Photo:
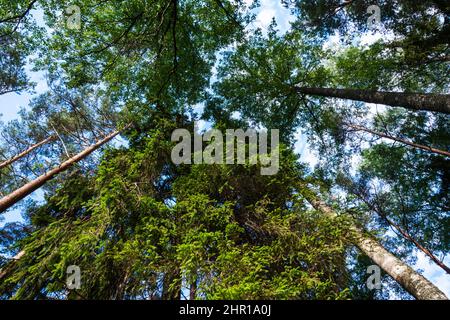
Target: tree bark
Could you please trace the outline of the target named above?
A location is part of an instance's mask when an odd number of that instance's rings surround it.
[[[450,157],[450,152],[438,149],[423,145],[415,143],[399,138],[382,133],[363,127],[358,125],[346,124],[346,126],[354,129],[359,131],[363,131],[377,136],[395,141],[399,142],[406,145],[419,149],[445,156]]]
[[[10,159],[0,163],[0,169],[1,169],[9,165],[22,158],[34,150],[45,144],[49,143],[51,141],[55,140],[55,138],[54,136],[50,136],[42,141],[29,147],[28,149],[18,154]]]
[[[380,206],[376,204],[371,202],[364,194],[353,189],[349,191],[360,199],[367,205],[370,210],[374,212],[382,219],[386,221],[389,225],[397,230],[405,239],[409,241],[413,244],[433,261],[447,273],[450,274],[450,268],[446,265],[433,254],[429,249],[425,247],[414,238],[405,230],[393,221],[387,217],[387,216],[380,207]]]
[[[370,90],[348,89],[318,88],[304,87],[296,86],[295,88],[298,93],[302,94],[345,99],[385,105],[396,107],[401,107],[415,111],[429,111],[447,114],[450,114],[450,95],[440,94],[400,93],[402,92],[386,92]]]
[[[351,226],[355,234],[355,245],[376,264],[388,274],[408,292],[419,300],[448,300],[445,294],[432,283],[399,259],[389,252],[377,241],[369,236],[365,235],[364,231],[355,225]],[[321,201],[309,194],[304,194],[308,202],[316,209],[333,218],[337,216],[334,210]]]
[[[115,131],[93,145],[90,146],[78,154],[64,162],[57,167],[49,171],[6,196],[0,199],[0,213],[5,211],[18,202],[42,186],[48,181],[58,174],[66,170],[74,164],[85,158],[93,152],[111,140],[118,135],[122,131],[118,130],[119,131]]]

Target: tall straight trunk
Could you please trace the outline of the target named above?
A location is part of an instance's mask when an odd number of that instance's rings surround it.
[[[122,131],[118,130],[119,131],[115,131],[96,143],[90,146],[78,154],[64,162],[57,167],[49,171],[6,196],[0,199],[0,213],[3,212],[33,192],[38,189],[55,176],[71,167],[74,164],[85,158],[93,152],[111,140],[118,135]]]
[[[377,265],[387,273],[408,292],[417,299],[422,300],[448,300],[445,294],[432,283],[399,259],[389,252],[377,241],[371,237],[366,235],[363,230],[353,224],[352,229],[355,234],[355,245]],[[304,195],[308,202],[316,209],[333,218],[337,216],[334,210],[321,201],[316,199],[315,196],[305,192]]]
[[[377,136],[395,141],[412,147],[418,149],[450,157],[450,152],[427,146],[411,142],[404,139],[399,138],[379,132],[366,128],[362,126],[350,124],[346,124],[346,126],[354,129],[359,131],[363,131]]]
[[[29,148],[13,157],[12,158],[1,163],[0,164],[0,169],[1,169],[9,165],[22,158],[34,150],[40,147],[41,146],[46,144],[56,139],[54,136],[51,136],[47,138],[38,143],[31,146]]]
[[[440,94],[400,93],[402,92],[387,92],[370,90],[350,89],[318,88],[304,87],[296,86],[296,91],[302,94],[345,99],[385,105],[396,107],[402,107],[410,110],[417,111],[421,110],[450,114],[450,95]]]

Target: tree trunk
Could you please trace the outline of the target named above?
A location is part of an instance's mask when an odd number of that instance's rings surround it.
[[[66,170],[74,164],[85,158],[93,152],[111,140],[118,135],[122,131],[115,131],[93,145],[90,146],[78,154],[64,162],[57,167],[49,171],[6,196],[0,199],[0,213],[5,211],[18,202],[42,186],[48,181],[58,174]]]
[[[22,158],[34,150],[45,144],[49,143],[51,141],[55,140],[55,136],[51,136],[38,143],[33,145],[26,150],[20,153],[12,158],[1,163],[0,164],[0,169],[1,169],[9,165]]]
[[[417,299],[422,300],[448,300],[445,294],[441,291],[433,284],[428,280],[399,259],[389,252],[377,241],[369,236],[365,235],[364,231],[355,225],[351,226],[355,234],[355,245],[376,264],[388,274],[408,292]],[[304,195],[309,203],[317,210],[321,211],[327,215],[333,218],[337,216],[334,210],[321,201],[314,198],[314,196],[305,193]]]
[[[24,255],[25,253],[24,249],[17,254],[17,255],[12,258],[13,261],[17,261],[21,259]],[[0,280],[8,274],[8,267],[4,268],[6,269],[0,269]],[[9,263],[8,266],[11,266]]]
[[[438,149],[423,145],[415,143],[399,138],[378,132],[358,125],[346,124],[346,126],[354,129],[359,131],[363,131],[377,136],[395,141],[399,142],[406,145],[419,149],[445,156],[450,157],[450,152]]]
[[[374,212],[382,219],[386,221],[389,225],[397,230],[404,238],[412,243],[440,267],[447,273],[450,274],[450,268],[446,265],[433,254],[429,249],[425,247],[421,244],[415,239],[406,231],[387,217],[387,216],[379,206],[372,202],[362,193],[354,189],[349,190],[349,191],[363,201],[367,205],[370,210]]]
[[[383,92],[371,90],[347,89],[319,88],[301,87],[296,85],[297,92],[302,94],[345,99],[385,105],[396,107],[401,107],[415,111],[429,111],[450,114],[450,95],[438,94],[400,93],[402,92]]]
[[[197,286],[196,282],[192,282],[194,283],[191,283],[190,287],[190,291],[189,298],[190,300],[194,300],[196,299],[197,291]]]
[[[416,240],[407,232],[404,230],[398,225],[386,217],[383,218],[387,221],[387,223],[397,230],[403,237],[412,243],[420,250],[426,255],[440,267],[448,274],[450,274],[450,268],[446,265],[440,260],[428,249],[423,246]]]

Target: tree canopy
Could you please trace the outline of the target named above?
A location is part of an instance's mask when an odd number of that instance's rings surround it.
[[[450,274],[448,255],[450,247],[450,103],[448,75],[450,5],[445,1],[374,1],[336,1],[281,1],[293,18],[289,29],[282,33],[274,19],[266,29],[256,25],[260,1],[224,0],[109,0],[79,0],[70,5],[55,0],[0,1],[0,97],[34,91],[29,70],[44,72],[49,90],[34,95],[15,120],[0,123],[0,212],[20,210],[23,220],[0,226],[0,299],[385,299],[389,298],[446,299],[444,292],[413,268],[418,252],[446,274]],[[185,129],[194,136],[198,120],[217,130],[237,129],[280,130],[279,153],[279,169],[275,175],[261,175],[261,163],[175,164],[171,157],[174,129]],[[382,269],[382,290],[373,290],[366,285],[368,266],[377,265]],[[80,267],[82,287],[70,288],[66,282],[68,266]],[[314,166],[298,152],[299,136],[318,160]],[[372,29],[371,10],[379,10],[380,18]],[[29,195],[40,187],[40,200],[30,200]],[[364,42],[363,38],[379,35],[379,40]],[[245,149],[253,147],[244,140]]]

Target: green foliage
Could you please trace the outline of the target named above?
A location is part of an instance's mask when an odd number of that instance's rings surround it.
[[[296,87],[325,87],[443,93],[448,92],[448,40],[448,6],[442,1],[401,1],[377,1],[382,11],[383,36],[392,31],[397,40],[362,47],[357,36],[347,38],[340,51],[326,50],[323,44],[334,31],[366,31],[368,1],[351,1],[339,11],[340,1],[289,1],[297,20],[286,34],[280,34],[274,21],[266,31],[246,28],[255,16],[241,1],[194,0],[120,1],[81,0],[73,3],[81,8],[81,29],[67,28],[66,3],[55,0],[0,2],[0,94],[30,87],[23,67],[33,53],[32,66],[46,73],[51,90],[34,98],[16,121],[2,125],[1,157],[7,159],[53,134],[59,139],[43,147],[0,172],[0,187],[3,196],[89,146],[113,130],[123,128],[122,139],[103,148],[46,184],[44,200],[22,203],[24,222],[0,227],[0,266],[3,273],[0,285],[0,299],[181,299],[189,292],[199,299],[368,299],[389,298],[389,292],[373,293],[365,287],[366,267],[372,262],[353,250],[350,226],[355,220],[394,253],[409,262],[414,262],[415,244],[398,235],[386,236],[390,220],[435,254],[445,257],[449,250],[449,158],[350,128],[356,124],[415,143],[450,150],[448,116],[388,108],[379,112],[362,103],[300,95]],[[193,122],[201,117],[220,130],[256,126],[281,130],[280,172],[272,176],[260,175],[260,165],[174,165],[171,159],[173,130],[183,128],[192,132]],[[319,161],[313,173],[293,152],[298,129],[318,153]],[[304,196],[315,196],[319,191],[324,200],[335,207],[339,216],[332,218],[311,208]],[[67,290],[66,271],[71,264],[81,267],[81,289]],[[37,27],[30,8],[42,12],[48,33]],[[390,283],[389,289],[407,298],[403,290]],[[17,262],[8,259],[22,250],[25,254]]]
[[[65,267],[76,263],[83,272],[83,288],[74,292],[66,292],[68,296],[100,299],[158,297],[178,296],[183,283],[196,284],[199,299],[276,299],[338,299],[347,298],[344,252],[347,246],[347,223],[343,220],[334,221],[306,208],[296,189],[301,170],[294,157],[286,150],[282,162],[282,174],[271,177],[259,175],[259,170],[245,166],[214,166],[198,165],[181,175],[182,168],[164,168],[168,160],[157,156],[170,149],[171,143],[164,142],[164,129],[155,129],[140,148],[111,151],[99,167],[94,186],[86,177],[74,175],[32,218],[36,229],[32,236],[23,240],[23,248],[28,254],[15,265],[14,273],[2,285],[3,293],[8,287],[14,298],[35,298],[45,291],[48,297],[64,293]],[[163,181],[174,181],[170,192],[160,185]],[[69,187],[74,189],[74,194],[67,193]],[[12,285],[19,283],[21,288],[17,289]]]
[[[21,0],[12,2],[5,0],[0,1],[0,95],[12,92],[20,92],[31,88],[32,83],[30,83],[25,71],[25,67],[27,60],[27,56],[31,54],[35,47],[36,43],[31,36],[33,32],[37,35],[40,31],[29,16],[32,8],[36,1]]]

